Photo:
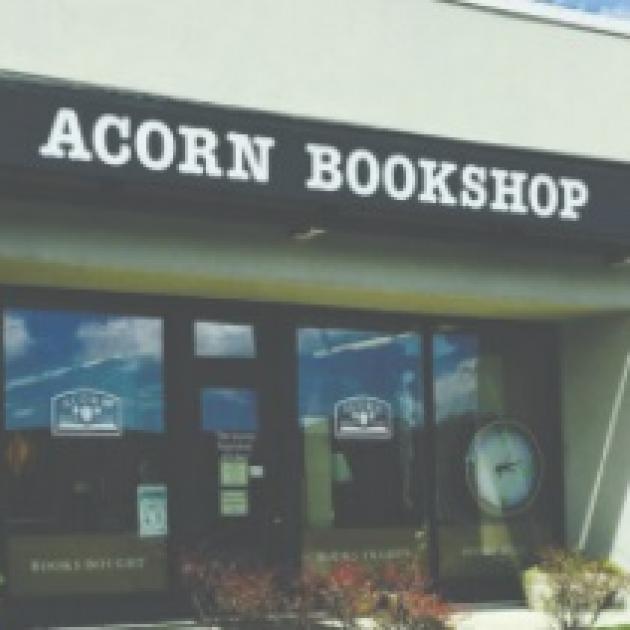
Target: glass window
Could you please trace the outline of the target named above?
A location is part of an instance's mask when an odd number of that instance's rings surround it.
[[[14,592],[37,593],[118,591],[164,587],[166,583],[165,539],[167,528],[163,392],[162,319],[81,312],[13,308],[4,311],[5,411],[5,463],[8,480],[8,509],[6,519],[9,534],[10,586]]]
[[[423,474],[420,457],[423,421],[420,338],[417,334],[339,329],[306,328],[298,330],[299,371],[299,413],[304,445],[304,553],[306,560],[316,562],[347,558],[370,560],[394,559],[419,553],[424,558]]]
[[[551,453],[559,420],[554,415],[552,403],[554,342],[546,331],[508,329],[497,326],[492,332],[482,333],[466,330],[449,330],[434,336],[434,365],[437,427],[437,481],[440,575],[447,578],[512,575],[542,547],[551,544],[553,536],[553,480],[549,470],[547,453]]]
[[[197,321],[194,325],[195,355],[199,357],[216,358],[254,358],[256,354],[255,347],[254,331],[251,325],[206,321]]]
[[[257,414],[257,399],[256,394],[252,389],[229,388],[203,388],[202,393],[202,425],[204,432],[218,433],[222,431],[231,431],[243,433],[256,432],[258,423]]]

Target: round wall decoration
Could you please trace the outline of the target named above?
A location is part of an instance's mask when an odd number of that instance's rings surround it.
[[[465,457],[466,482],[471,493],[482,511],[489,515],[497,517],[510,517],[523,512],[528,509],[538,494],[542,477],[542,454],[534,435],[522,423],[506,420],[495,420],[477,430],[470,441]]]

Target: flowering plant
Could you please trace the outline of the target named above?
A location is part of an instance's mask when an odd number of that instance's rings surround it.
[[[548,548],[540,554],[540,563],[525,572],[525,585],[531,592],[536,579],[541,582],[537,600],[530,594],[531,604],[542,609],[554,618],[558,627],[567,630],[594,628],[602,612],[613,600],[616,595],[630,586],[630,577],[608,561],[589,559],[581,552],[555,548]]]
[[[376,580],[376,576],[368,566],[355,561],[344,561],[333,565],[325,576],[324,580],[325,592],[325,600],[328,604],[329,612],[335,616],[342,623],[344,628],[354,628],[358,618],[372,615],[376,612],[381,596]]]
[[[293,611],[297,616],[298,625],[300,628],[309,629],[315,612],[325,610],[326,606],[326,598],[327,588],[325,576],[323,574],[308,567],[304,567],[294,578],[293,582],[289,587],[289,593],[287,601],[289,604],[289,610]]]
[[[419,561],[415,560],[406,562],[387,562],[379,568],[379,577],[380,587],[385,594],[387,605],[387,612],[386,627],[408,630],[439,630],[447,627],[447,621],[452,612],[452,608],[435,594],[430,592],[430,583]]]
[[[324,592],[328,612],[342,623],[343,627],[349,629],[357,627],[359,618],[364,617],[372,617],[377,625],[384,630],[440,630],[447,627],[447,621],[452,612],[451,607],[430,591],[430,583],[419,560],[406,560],[379,564],[364,564],[354,561],[345,561],[332,565],[323,578]]]
[[[307,566],[292,575],[246,562],[226,561],[201,554],[185,556],[181,566],[182,577],[188,589],[199,620],[204,623],[212,622],[218,617],[233,620],[242,625],[253,622],[260,628],[263,620],[277,620],[281,617],[292,626],[307,629],[317,622],[317,613],[328,619],[333,618],[346,630],[358,629],[360,618],[371,617],[378,628],[390,630],[441,630],[446,627],[451,608],[428,589],[430,585],[418,561],[405,561],[371,564],[354,561],[343,561],[331,565],[324,570],[317,570]]]
[[[204,558],[203,554],[190,554],[184,558],[181,567],[181,572],[184,583],[190,592],[193,605],[200,622],[207,623],[220,616],[245,622],[259,620],[282,609],[284,605],[284,598],[280,588],[278,575],[273,570],[258,566],[251,566],[238,561],[224,562],[219,559]]]

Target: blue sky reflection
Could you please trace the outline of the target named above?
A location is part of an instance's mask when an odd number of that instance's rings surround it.
[[[630,18],[630,0],[533,0],[539,3],[555,5],[561,7],[577,10],[592,14],[620,18]]]
[[[90,388],[116,395],[122,399],[124,430],[159,432],[163,430],[162,335],[162,323],[159,318],[116,316],[102,314],[47,310],[10,309],[4,313],[6,429],[11,430],[49,428],[51,424],[51,399],[61,393],[82,388]]]

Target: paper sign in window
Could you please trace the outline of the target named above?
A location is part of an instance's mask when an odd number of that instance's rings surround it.
[[[220,457],[220,485],[224,487],[240,487],[247,486],[249,481],[249,466],[247,457],[227,456]]]
[[[63,392],[52,397],[51,404],[51,428],[53,436],[91,436],[120,437],[123,432],[122,409],[122,401],[119,397],[111,393],[87,388],[82,388]]]
[[[220,514],[224,517],[246,517],[249,513],[249,498],[247,489],[232,489],[228,490],[220,490]]]
[[[138,534],[140,538],[157,537],[163,537],[167,535],[168,531],[167,508],[167,489],[165,485],[159,484],[149,484],[137,486],[138,526]]]

